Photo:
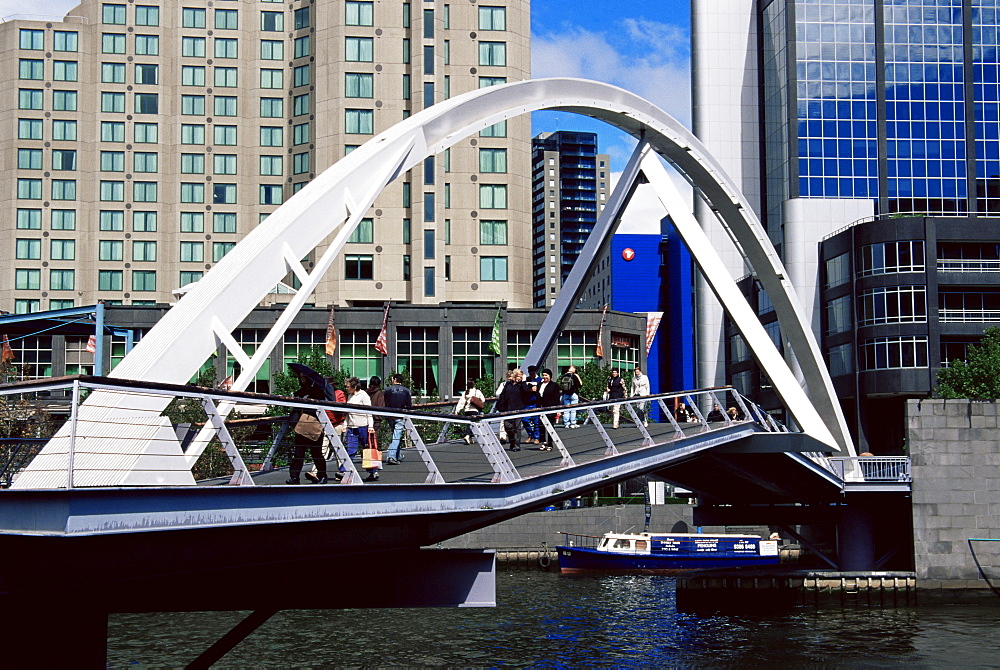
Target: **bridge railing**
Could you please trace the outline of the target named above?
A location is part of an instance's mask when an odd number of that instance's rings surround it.
[[[827,459],[832,469],[845,483],[854,482],[912,482],[910,458],[901,456],[860,456],[858,457],[831,457]]]
[[[755,430],[788,431],[770,416],[729,386],[504,413],[457,416],[450,402],[402,410],[204,388],[82,376],[0,385],[0,406],[18,406],[18,417],[0,417],[25,440],[51,439],[40,449],[0,443],[0,462],[6,469],[0,483],[17,488],[47,488],[146,485],[182,485],[222,475],[230,485],[256,485],[257,474],[283,466],[294,434],[294,422],[302,413],[318,417],[327,457],[341,473],[341,484],[360,484],[359,466],[337,421],[345,414],[371,415],[375,424],[382,423],[380,448],[387,449],[391,423],[402,422],[405,435],[426,472],[422,482],[471,481],[508,482],[575,465],[578,460],[611,456],[630,450],[660,445],[696,434],[748,422],[757,424]],[[553,452],[528,464],[512,461],[510,447],[501,442],[506,422],[521,431],[537,423],[544,440],[523,442],[524,447]],[[556,426],[557,415],[576,411],[581,430]],[[659,424],[650,421],[650,408],[655,403],[663,414]],[[611,416],[616,408],[623,431],[612,431]],[[119,393],[132,396],[125,411],[116,399]],[[474,455],[462,445],[466,433]],[[449,443],[460,448],[444,449]]]

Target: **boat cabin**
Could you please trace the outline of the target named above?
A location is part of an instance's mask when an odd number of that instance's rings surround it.
[[[633,534],[607,533],[602,538],[597,547],[598,551],[604,551],[612,553],[633,553],[646,554],[650,553],[652,543],[649,533]]]

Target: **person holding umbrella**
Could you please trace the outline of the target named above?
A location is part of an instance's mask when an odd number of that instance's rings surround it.
[[[316,468],[316,474],[311,478],[314,483],[327,484],[327,466],[322,447],[323,430],[322,425],[316,416],[305,410],[298,410],[292,414],[295,438],[293,445],[293,454],[289,467],[289,478],[285,483],[291,485],[299,484],[306,449],[308,449]],[[299,388],[295,395],[296,397],[323,400],[331,400],[335,398],[333,390],[321,375],[307,366],[296,363],[290,363],[289,368],[299,381]]]

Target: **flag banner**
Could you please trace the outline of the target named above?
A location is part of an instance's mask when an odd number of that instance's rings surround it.
[[[648,355],[653,341],[663,316],[664,312],[649,312],[647,315],[646,340],[646,354]]]
[[[387,303],[385,310],[382,326],[374,347],[379,352],[384,355],[388,355],[387,338],[387,323],[390,307]]]
[[[85,348],[86,351],[93,354],[96,353],[96,335],[90,335],[87,344]]]
[[[4,333],[2,340],[2,354],[0,354],[0,362],[5,363],[12,363],[16,360],[16,356],[11,346],[7,335]]]
[[[491,336],[491,341],[489,347],[496,355],[503,356],[504,354],[501,348],[501,322],[502,324],[501,313],[502,309],[498,308],[495,318]]]
[[[603,339],[603,328],[606,316],[608,305],[605,304],[602,311],[602,315],[597,340],[597,344],[595,354],[597,358],[604,358]]]
[[[335,323],[335,309],[332,305],[331,307],[326,334],[325,349],[326,355],[331,356],[335,354],[337,342]]]
[[[218,388],[227,391],[231,390],[234,383],[234,376],[229,374],[223,381],[219,383]]]

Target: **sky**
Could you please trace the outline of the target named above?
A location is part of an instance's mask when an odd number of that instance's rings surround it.
[[[532,77],[577,77],[595,80],[621,87],[649,100],[690,128],[690,0],[532,0]],[[636,144],[634,139],[604,123],[575,114],[555,112],[538,112],[533,115],[533,133],[561,130],[590,131],[599,133],[600,152],[610,154],[613,172],[620,172]],[[60,18],[79,4],[79,0],[0,0],[0,19],[16,15],[26,18]]]

